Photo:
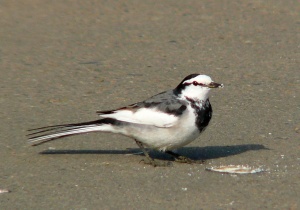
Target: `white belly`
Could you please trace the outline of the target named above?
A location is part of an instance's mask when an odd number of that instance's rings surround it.
[[[183,114],[177,124],[171,127],[163,128],[152,126],[147,125],[143,126],[130,126],[125,129],[126,131],[124,135],[130,136],[136,139],[141,142],[145,145],[149,147],[157,149],[163,151],[176,149],[184,146],[188,144],[194,140],[198,137],[200,133],[198,129],[195,124],[196,118],[195,120],[195,115],[192,108],[188,107],[187,111]]]

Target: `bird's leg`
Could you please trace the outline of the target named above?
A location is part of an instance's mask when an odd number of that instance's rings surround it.
[[[190,164],[195,163],[202,164],[206,161],[204,160],[193,160],[189,158],[176,153],[171,151],[166,151],[164,152],[174,157],[176,162],[182,163],[186,163]]]
[[[135,139],[135,141],[142,151],[146,157],[148,159],[144,160],[141,160],[146,164],[147,164],[151,165],[155,167],[159,166],[160,167],[171,166],[171,163],[169,162],[159,161],[152,158],[151,158],[149,154],[145,149],[142,143],[139,141]]]

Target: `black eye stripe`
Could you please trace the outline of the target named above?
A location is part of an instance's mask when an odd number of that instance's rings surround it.
[[[189,84],[193,84],[195,86],[206,86],[202,83],[198,83],[197,81],[192,81],[194,82]]]
[[[202,83],[198,83],[197,81],[192,81],[194,82],[188,83],[187,82],[182,84],[185,86],[194,85],[194,86],[198,86],[207,87],[207,85]]]

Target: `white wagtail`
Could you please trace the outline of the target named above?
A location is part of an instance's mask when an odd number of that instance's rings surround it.
[[[33,146],[41,144],[51,140],[78,134],[98,131],[116,133],[131,137],[136,142],[147,158],[146,162],[154,166],[159,166],[166,165],[166,162],[154,160],[149,155],[144,146],[164,152],[171,155],[179,162],[191,163],[195,161],[171,151],[184,146],[197,138],[202,131],[207,127],[212,116],[212,108],[209,99],[209,93],[211,88],[223,87],[223,84],[214,83],[209,76],[197,74],[191,74],[183,79],[181,83],[174,89],[157,94],[144,101],[132,104],[128,106],[113,110],[96,112],[102,119],[88,122],[50,126],[30,130],[32,133],[27,136],[30,136],[29,141]]]

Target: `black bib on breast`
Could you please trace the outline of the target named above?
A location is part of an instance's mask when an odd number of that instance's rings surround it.
[[[191,104],[191,105],[194,110],[195,115],[196,113],[196,121],[195,123],[201,134],[202,131],[203,132],[208,125],[212,117],[212,113],[213,113],[212,107],[208,99],[205,101],[197,102],[193,100],[188,98],[188,100]]]

